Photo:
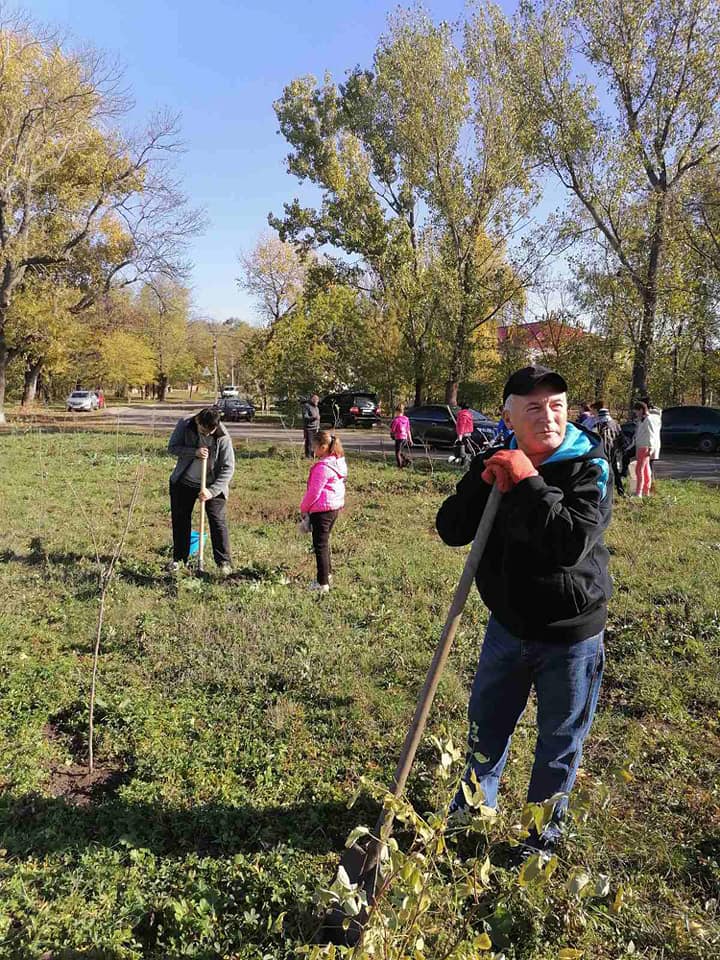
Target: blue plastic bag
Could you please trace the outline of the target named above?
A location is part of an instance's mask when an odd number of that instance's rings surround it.
[[[191,533],[189,557],[197,554],[199,551],[200,536],[198,531],[193,530]],[[204,545],[207,542],[208,534],[204,532],[203,541]]]

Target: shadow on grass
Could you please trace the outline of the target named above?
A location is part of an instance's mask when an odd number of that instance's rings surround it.
[[[0,564],[16,563],[29,567],[57,567],[69,572],[79,589],[77,599],[89,599],[97,593],[98,577],[96,558],[89,554],[65,551],[46,551],[38,537],[32,539],[29,552],[25,554],[9,549],[0,552]],[[145,564],[126,559],[118,561],[114,573],[120,580],[138,586],[163,586],[173,593],[177,588],[177,581],[174,576],[163,570],[159,572]],[[252,564],[236,568],[231,575],[223,579],[228,583],[254,583],[267,582],[277,584],[288,583],[284,566],[270,566],[262,564]],[[200,574],[193,566],[195,561],[192,557],[190,566],[182,572],[184,576],[193,575],[204,582],[213,582],[218,579],[212,567]],[[112,559],[109,554],[101,554],[100,561],[105,569]],[[166,546],[158,552],[166,559],[170,555]]]
[[[0,564],[16,563],[29,567],[46,567],[49,571],[56,567],[68,573],[81,590],[78,594],[78,599],[87,599],[97,592],[98,582],[97,560],[93,555],[67,551],[46,551],[38,538],[33,538],[30,545],[30,552],[24,554],[11,549],[0,551]],[[131,560],[121,561],[116,566],[116,576],[123,581],[139,586],[166,585],[171,582],[167,572],[158,572]],[[113,557],[109,554],[101,554],[99,559],[105,570]]]
[[[0,797],[0,843],[8,855],[17,857],[40,856],[64,850],[81,850],[90,846],[115,847],[119,844],[146,849],[159,856],[179,856],[194,852],[200,855],[219,857],[258,852],[283,844],[305,852],[320,854],[342,850],[347,835],[358,822],[374,822],[378,809],[371,800],[361,800],[351,811],[340,801],[305,802],[264,808],[208,803],[186,808],[170,807],[162,803],[127,801],[117,796],[108,797],[96,805],[78,807],[63,799],[31,793],[16,797]]]

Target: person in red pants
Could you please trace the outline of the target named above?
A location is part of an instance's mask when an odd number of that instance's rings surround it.
[[[650,492],[652,477],[650,462],[653,443],[653,425],[650,418],[647,404],[642,401],[636,401],[633,405],[633,410],[638,422],[635,437],[636,457],[637,461],[636,482],[636,494],[638,498],[647,497]]]

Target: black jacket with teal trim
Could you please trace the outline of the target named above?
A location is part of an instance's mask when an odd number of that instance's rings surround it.
[[[476,578],[478,589],[489,610],[505,628],[520,639],[568,642],[589,638],[604,629],[612,589],[608,569],[609,554],[602,539],[611,519],[612,489],[608,482],[609,468],[600,438],[589,430],[568,423],[564,443],[538,468],[538,475],[524,480],[503,496]],[[476,457],[452,496],[441,505],[435,525],[443,541],[452,546],[467,545],[473,539],[491,488],[481,479],[486,457]],[[515,447],[514,438],[505,445]]]

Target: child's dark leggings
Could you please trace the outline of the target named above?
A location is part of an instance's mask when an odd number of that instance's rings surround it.
[[[395,444],[395,454],[397,467],[402,468],[411,462],[406,453],[408,441],[404,439],[398,439],[396,438],[394,442]]]
[[[329,542],[330,533],[338,515],[339,510],[329,510],[331,511],[313,512],[309,513],[313,544],[316,556],[317,568],[317,582],[321,585],[329,584],[329,576],[332,571]]]

